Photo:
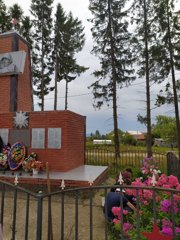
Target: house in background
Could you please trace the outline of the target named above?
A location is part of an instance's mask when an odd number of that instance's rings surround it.
[[[137,131],[139,130],[135,131],[127,131],[130,135],[136,139],[137,141],[145,143],[146,137],[145,138],[146,133],[145,132]]]

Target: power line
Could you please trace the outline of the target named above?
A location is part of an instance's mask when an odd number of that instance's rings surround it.
[[[67,97],[69,98],[74,97],[78,97],[86,95],[89,95],[93,93],[84,93],[86,94],[72,95]],[[51,100],[55,98],[53,97],[49,98],[45,98],[44,100]],[[59,99],[64,99],[65,97],[66,96],[62,97],[56,97]],[[38,99],[40,99],[36,96],[32,96],[34,97]]]

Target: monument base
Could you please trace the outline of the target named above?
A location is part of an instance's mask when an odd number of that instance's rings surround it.
[[[99,185],[107,179],[108,170],[108,166],[98,166],[85,165],[78,167],[66,172],[59,172],[51,171],[49,174],[51,186],[55,188],[61,190],[61,185],[63,179],[64,181],[65,187],[86,187],[91,185],[89,184],[95,185]],[[42,186],[44,188],[47,184],[47,176],[46,171],[40,172],[36,175],[22,171],[18,170],[20,171],[0,171],[0,180],[6,181],[11,183],[14,184],[16,178],[17,181],[18,179],[18,186],[26,187],[27,184],[33,188],[35,185],[40,190]]]

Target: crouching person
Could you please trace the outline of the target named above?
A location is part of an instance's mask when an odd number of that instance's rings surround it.
[[[112,212],[112,208],[115,207],[120,207],[121,205],[121,200],[122,202],[123,209],[125,209],[129,211],[133,211],[137,212],[137,210],[135,206],[125,197],[122,191],[119,191],[121,190],[117,188],[115,192],[109,192],[107,195],[105,199],[104,212],[106,220],[111,221],[113,221],[114,217],[114,214]]]

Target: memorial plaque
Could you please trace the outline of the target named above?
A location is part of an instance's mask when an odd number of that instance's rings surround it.
[[[0,128],[0,135],[2,139],[4,144],[7,144],[9,140],[8,137],[9,133],[9,129],[5,128]]]
[[[28,129],[18,130],[10,129],[9,134],[9,143],[12,145],[17,142],[19,142],[23,143],[26,147],[30,147],[30,130]]]
[[[45,147],[45,129],[43,128],[32,128],[32,136],[31,147],[33,148],[37,148],[44,149]]]
[[[60,149],[61,147],[61,128],[48,128],[48,148],[53,149]]]
[[[26,53],[25,51],[14,51],[16,52],[1,53],[0,56],[0,76],[3,75],[12,75],[22,73],[24,72],[24,67],[25,63]]]

